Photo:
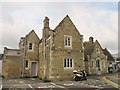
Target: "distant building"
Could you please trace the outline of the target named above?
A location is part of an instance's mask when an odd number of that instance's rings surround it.
[[[95,43],[93,37],[90,37],[89,40],[90,41],[84,42],[84,47],[85,53],[84,51],[85,65],[85,69],[87,73],[87,74],[91,75],[95,75],[106,74],[108,71],[107,57],[106,56],[104,53],[102,48],[100,44],[96,39]]]
[[[96,39],[95,43],[93,37],[90,37],[89,40],[90,41],[84,42],[84,47],[85,53],[84,51],[85,64],[85,68],[87,73],[91,75],[97,74],[96,75],[109,73],[116,72],[117,70],[116,64],[115,60],[108,50],[106,49],[107,48],[103,49],[100,44]]]
[[[109,73],[111,67],[112,71],[112,72],[116,72],[118,70],[117,65],[115,60],[108,50],[105,48],[104,50],[103,48],[104,54],[105,54],[107,58],[106,57],[108,64],[108,71]]]
[[[116,60],[116,65],[118,69],[119,72],[120,70],[120,58],[119,56]]]

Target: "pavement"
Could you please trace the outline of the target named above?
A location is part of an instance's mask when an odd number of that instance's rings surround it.
[[[120,78],[118,77],[119,75],[119,73],[112,73],[114,74],[109,74],[101,76],[88,76],[86,81],[77,81],[79,82],[73,81],[65,81],[49,82],[44,82],[40,80],[38,79],[40,78],[28,78],[12,79],[0,79],[2,80],[1,85],[2,90],[119,90],[118,87],[119,89],[119,84],[118,82]]]

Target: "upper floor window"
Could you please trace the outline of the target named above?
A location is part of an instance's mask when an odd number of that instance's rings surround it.
[[[73,59],[64,59],[64,68],[72,68],[73,66]]]
[[[29,50],[33,50],[33,43],[29,43],[28,48]]]
[[[65,39],[65,47],[72,47],[72,37],[71,36],[67,36],[66,34]]]

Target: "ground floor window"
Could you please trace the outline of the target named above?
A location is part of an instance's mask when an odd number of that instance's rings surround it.
[[[118,66],[114,65],[114,69],[117,69],[117,67]]]
[[[100,61],[98,59],[96,62],[96,67],[100,67]]]
[[[72,68],[73,66],[73,59],[64,59],[64,68]]]
[[[26,68],[28,68],[28,60],[26,60],[25,65]]]

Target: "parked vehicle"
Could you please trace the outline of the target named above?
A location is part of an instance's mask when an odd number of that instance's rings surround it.
[[[79,72],[76,70],[73,71],[74,76],[74,80],[77,81],[87,80],[85,71],[81,71]]]

